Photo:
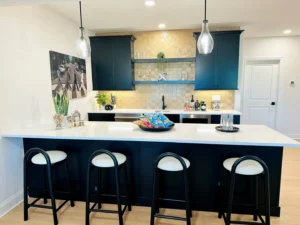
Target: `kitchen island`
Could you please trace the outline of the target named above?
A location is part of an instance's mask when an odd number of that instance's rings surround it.
[[[222,172],[222,164],[225,159],[231,157],[238,157],[246,155],[256,155],[265,161],[269,168],[270,172],[271,202],[271,215],[280,216],[280,207],[279,200],[283,150],[283,146],[300,147],[299,143],[265,126],[255,125],[239,125],[240,133],[222,133],[215,130],[215,125],[209,124],[176,124],[173,130],[162,133],[155,133],[142,131],[137,126],[130,123],[110,122],[87,122],[85,127],[59,130],[55,130],[51,127],[44,127],[21,129],[14,129],[1,135],[6,138],[23,138],[25,151],[33,147],[39,147],[45,150],[59,149],[68,153],[68,159],[70,174],[75,200],[84,201],[85,197],[86,172],[89,157],[95,150],[102,149],[124,153],[129,160],[132,183],[133,202],[135,205],[150,206],[152,195],[153,163],[157,156],[164,152],[174,152],[190,160],[191,164],[189,170],[192,205],[193,210],[218,211],[218,202],[219,184]],[[164,174],[163,185],[168,188],[163,194],[165,198],[176,198],[183,199],[183,178],[179,172]],[[239,178],[240,182],[236,190],[236,201],[244,203],[244,207],[234,208],[234,212],[251,213],[251,209],[247,204],[251,202],[249,186],[250,181],[246,178]],[[31,196],[36,196],[40,194],[37,188],[43,187],[43,171],[36,166],[32,166],[30,173],[29,182]],[[101,190],[110,194],[114,194],[114,177],[110,170],[103,174]],[[55,178],[57,187],[63,189],[65,184],[64,175],[60,173],[59,168],[55,168]],[[177,208],[185,208],[181,202],[171,203],[163,203],[164,207]],[[92,177],[93,195],[97,189],[96,173]],[[259,180],[260,186],[259,194],[263,200],[263,180]],[[102,199],[106,202],[115,203],[114,199]],[[61,194],[57,198],[64,198],[68,197]],[[263,208],[263,201],[259,205]]]

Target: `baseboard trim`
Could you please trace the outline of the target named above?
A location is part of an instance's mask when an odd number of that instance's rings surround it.
[[[0,218],[2,217],[18,205],[23,201],[23,190],[21,190],[0,204]]]

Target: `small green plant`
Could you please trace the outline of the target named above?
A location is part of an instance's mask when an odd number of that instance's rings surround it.
[[[95,96],[95,97],[97,101],[97,104],[104,106],[105,105],[107,100],[108,100],[108,96],[105,94],[100,94],[100,93]]]
[[[56,93],[55,97],[53,99],[54,106],[55,108],[56,114],[58,114],[66,116],[68,115],[68,111],[69,103],[68,97],[64,94],[60,95],[59,93]]]
[[[163,52],[159,52],[157,55],[157,66],[158,70],[162,71],[164,70],[165,62],[166,62],[165,58],[165,54]]]

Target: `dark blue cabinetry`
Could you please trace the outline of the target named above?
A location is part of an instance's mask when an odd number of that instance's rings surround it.
[[[93,90],[133,90],[133,80],[134,76],[133,71],[132,57],[133,47],[133,43],[135,39],[131,34],[127,36],[117,36],[95,37],[90,37],[92,51],[91,56],[92,68]]]
[[[239,57],[240,35],[243,31],[221,31],[219,32],[210,32],[214,40],[214,48],[211,54],[203,55],[196,52],[196,65],[195,86],[195,90],[238,90],[238,73]],[[194,33],[195,38],[197,41],[201,33]]]

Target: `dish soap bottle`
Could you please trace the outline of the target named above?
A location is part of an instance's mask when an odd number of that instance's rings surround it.
[[[195,107],[195,111],[199,111],[200,109],[200,104],[198,100],[196,100]]]

